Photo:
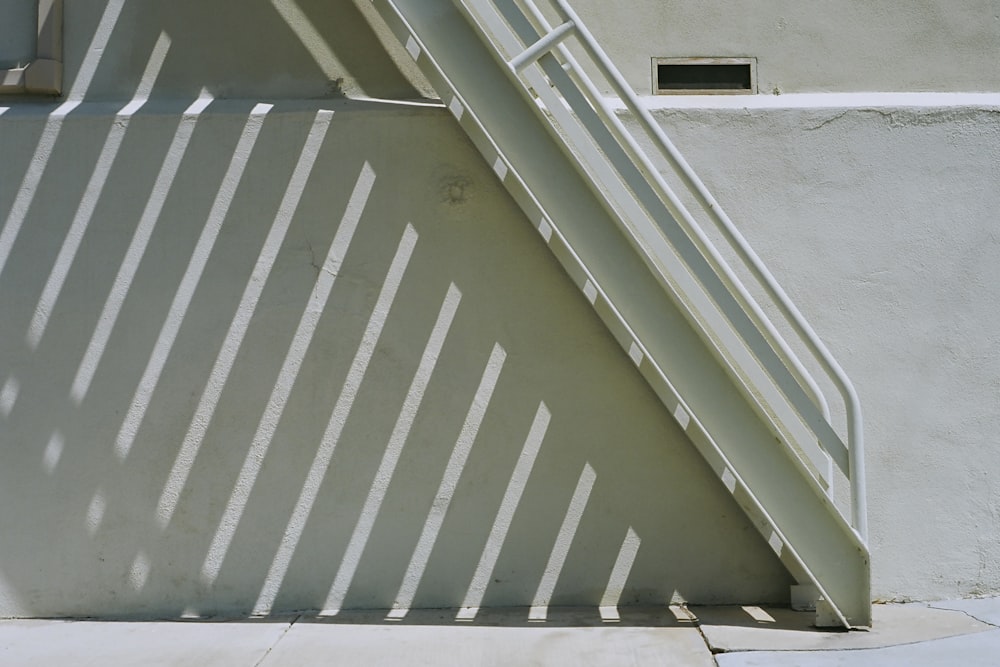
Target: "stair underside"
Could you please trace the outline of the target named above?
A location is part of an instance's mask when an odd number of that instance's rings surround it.
[[[621,228],[609,204],[578,169],[531,102],[522,93],[469,22],[449,0],[374,0],[373,4],[419,66],[557,258],[675,419],[794,577],[801,583],[816,585],[832,608],[834,622],[850,626],[870,626],[869,562],[866,548],[794,454],[787,448],[723,366],[716,351],[692,325],[678,296],[667,293],[634,243]]]

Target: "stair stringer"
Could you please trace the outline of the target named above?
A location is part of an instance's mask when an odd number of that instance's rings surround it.
[[[573,162],[538,115],[538,108],[525,98],[458,8],[448,0],[373,0],[373,5],[415,61],[465,131],[639,371],[797,582],[815,585],[836,619],[845,627],[870,625],[869,550],[816,482],[803,459],[782,443],[781,428],[769,422],[746,396],[753,388],[739,387],[709,340],[692,325],[682,297],[667,292],[648,266],[649,259],[621,229],[613,207]]]

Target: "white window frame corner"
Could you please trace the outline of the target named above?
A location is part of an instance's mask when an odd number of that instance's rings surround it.
[[[0,95],[58,95],[62,94],[63,76],[63,0],[38,0],[37,40],[34,58],[25,66],[7,69],[0,69]]]

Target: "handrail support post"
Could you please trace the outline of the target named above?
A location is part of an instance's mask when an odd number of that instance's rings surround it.
[[[515,73],[519,73],[566,38],[575,30],[576,26],[573,21],[567,21],[550,31],[509,61],[509,65]]]

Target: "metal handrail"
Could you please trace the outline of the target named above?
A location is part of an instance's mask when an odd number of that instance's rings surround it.
[[[570,74],[576,73],[582,85],[602,112],[602,117],[614,127],[618,139],[626,144],[633,158],[641,162],[647,173],[659,186],[672,205],[673,212],[687,222],[689,230],[695,235],[701,249],[711,257],[737,293],[741,306],[751,311],[756,317],[772,347],[778,347],[791,367],[792,374],[819,408],[824,419],[829,422],[831,418],[828,404],[821,389],[770,321],[696,223],[651,162],[590,80],[585,76],[576,60],[564,46],[560,45],[560,53],[568,63]],[[554,47],[555,42],[565,38],[573,25],[573,21],[566,21],[508,63],[515,72],[520,72],[543,52],[545,46]],[[529,10],[544,29],[548,30],[547,22],[535,6],[528,6]]]
[[[634,158],[638,158],[650,177],[679,211],[691,234],[695,235],[702,250],[710,255],[746,307],[750,309],[774,345],[778,348],[805,389],[814,395],[825,419],[831,419],[822,392],[752,297],[719,254],[698,224],[685,209],[631,134],[624,126],[562,42],[570,33],[574,34],[629,110],[639,119],[646,134],[653,141],[676,174],[713,220],[717,228],[776,305],[789,324],[833,382],[844,400],[847,424],[852,525],[864,543],[868,538],[863,429],[860,401],[853,385],[842,368],[725,212],[611,62],[590,31],[565,0],[550,0],[565,22],[553,30],[533,0],[517,0],[524,5],[547,34],[509,63],[516,73],[549,50],[556,49],[591,99],[602,111]]]

